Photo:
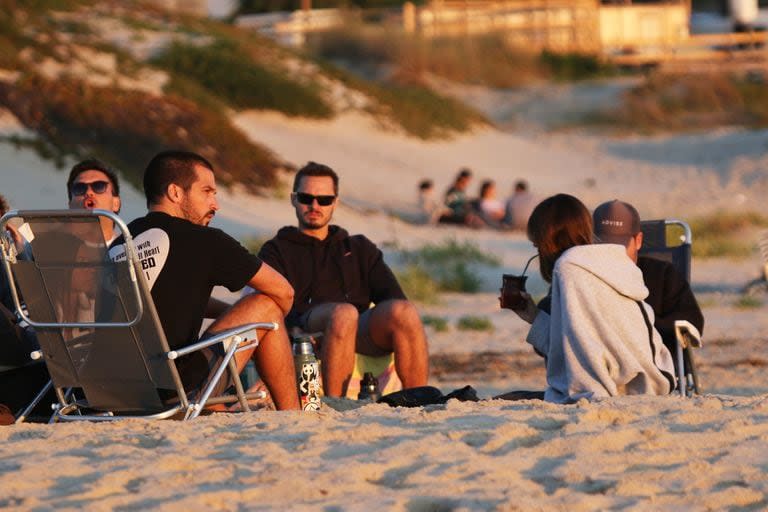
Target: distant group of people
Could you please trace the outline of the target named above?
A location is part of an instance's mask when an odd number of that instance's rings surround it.
[[[215,319],[202,337],[252,322],[276,322],[281,328],[261,334],[259,347],[237,354],[236,365],[241,370],[252,359],[278,410],[299,408],[288,329],[325,334],[316,348],[322,363],[323,392],[330,397],[344,396],[351,379],[356,353],[372,356],[395,354],[395,369],[406,389],[426,385],[429,372],[428,341],[418,312],[406,296],[377,246],[362,234],[353,235],[331,222],[339,199],[339,175],[328,166],[310,161],[295,174],[290,200],[296,215],[296,225],[284,227],[254,255],[223,231],[208,226],[219,208],[214,167],[206,158],[188,151],[163,151],[149,161],[142,180],[149,212],[127,224],[135,244],[154,256],[160,267],[145,276],[170,348],[182,348],[198,340],[203,318]],[[602,205],[591,214],[577,198],[561,193],[534,205],[523,182],[504,207],[494,197],[493,184],[483,185],[479,207],[471,207],[465,193],[472,173],[464,169],[446,194],[444,206],[435,209],[429,221],[491,225],[490,221],[517,227],[524,226],[538,253],[542,277],[551,284],[549,295],[537,305],[525,293],[526,307],[514,311],[532,326],[526,340],[545,358],[548,387],[541,397],[554,402],[637,393],[666,394],[674,385],[670,352],[674,318],[686,318],[701,330],[704,320],[686,281],[667,264],[637,257],[642,241],[639,216],[633,206],[616,200]],[[0,402],[18,408],[34,395],[47,378],[43,366],[29,361],[29,352],[37,347],[34,332],[18,320],[1,273],[0,337]],[[69,208],[104,209],[118,213],[121,205],[118,175],[102,162],[88,159],[72,167],[67,184]],[[202,389],[224,355],[220,348],[178,358],[177,365],[185,388]],[[124,242],[107,218],[100,226],[112,260],[125,258]],[[247,292],[232,305],[211,297],[214,285]],[[14,227],[9,234],[21,255],[27,243]],[[229,385],[225,381],[215,391],[220,394]]]
[[[505,230],[525,230],[528,219],[535,205],[535,199],[529,190],[528,183],[524,180],[519,180],[515,183],[512,194],[505,202],[498,198],[496,183],[492,180],[483,180],[477,197],[470,197],[467,191],[474,175],[470,169],[462,168],[445,194],[442,203],[435,198],[433,181],[428,179],[423,180],[419,183],[418,204],[422,222],[433,224],[438,223],[467,226],[474,228],[489,228]]]

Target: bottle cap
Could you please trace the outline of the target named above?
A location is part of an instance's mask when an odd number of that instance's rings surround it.
[[[314,349],[313,340],[312,336],[307,335],[305,336],[301,336],[294,338],[292,346],[293,352],[296,355],[314,354]]]

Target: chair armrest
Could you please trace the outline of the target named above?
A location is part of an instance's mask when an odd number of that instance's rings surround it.
[[[694,347],[699,348],[702,346],[701,335],[697,328],[687,320],[676,320],[674,324],[675,333],[676,337],[682,348]]]
[[[209,347],[218,343],[224,343],[230,339],[237,337],[236,343],[258,339],[256,329],[271,330],[278,330],[279,324],[272,322],[267,323],[256,323],[248,324],[220,332],[215,335],[183,348],[169,351],[167,354],[168,359],[174,360],[181,356]]]

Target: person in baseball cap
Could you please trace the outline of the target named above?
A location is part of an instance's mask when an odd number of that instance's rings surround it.
[[[603,203],[596,208],[593,213],[593,226],[596,243],[611,243],[626,246],[628,256],[637,264],[638,258],[638,252],[642,246],[643,236],[641,229],[639,213],[631,204],[616,199]]]
[[[628,255],[642,271],[644,283],[650,292],[645,301],[654,310],[655,318],[654,325],[661,335],[666,346],[673,352],[675,345],[674,320],[687,320],[697,327],[698,331],[703,333],[704,321],[702,313],[688,282],[671,263],[638,255],[644,241],[638,211],[630,204],[616,199],[601,204],[593,211],[593,227],[596,243],[610,243],[623,245]]]

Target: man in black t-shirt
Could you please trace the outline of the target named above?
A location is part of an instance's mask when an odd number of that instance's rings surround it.
[[[283,319],[292,306],[293,289],[285,278],[220,230],[207,227],[218,209],[215,180],[212,165],[198,154],[179,151],[167,151],[154,156],[144,173],[144,186],[149,212],[146,216],[133,221],[128,226],[136,245],[144,275],[148,282],[157,312],[171,348],[184,347],[196,341],[204,317],[216,319],[205,334],[212,334],[252,322],[278,322],[279,330],[260,333],[260,344],[255,350],[238,353],[236,359],[239,370],[252,358],[278,409],[298,409],[298,398],[291,351]],[[200,386],[212,371],[210,359],[199,352],[177,359],[177,365],[186,387]],[[234,291],[249,285],[260,293],[246,296],[231,306],[211,298],[213,286],[224,286]],[[117,239],[109,254],[115,261],[125,257],[122,239]]]

